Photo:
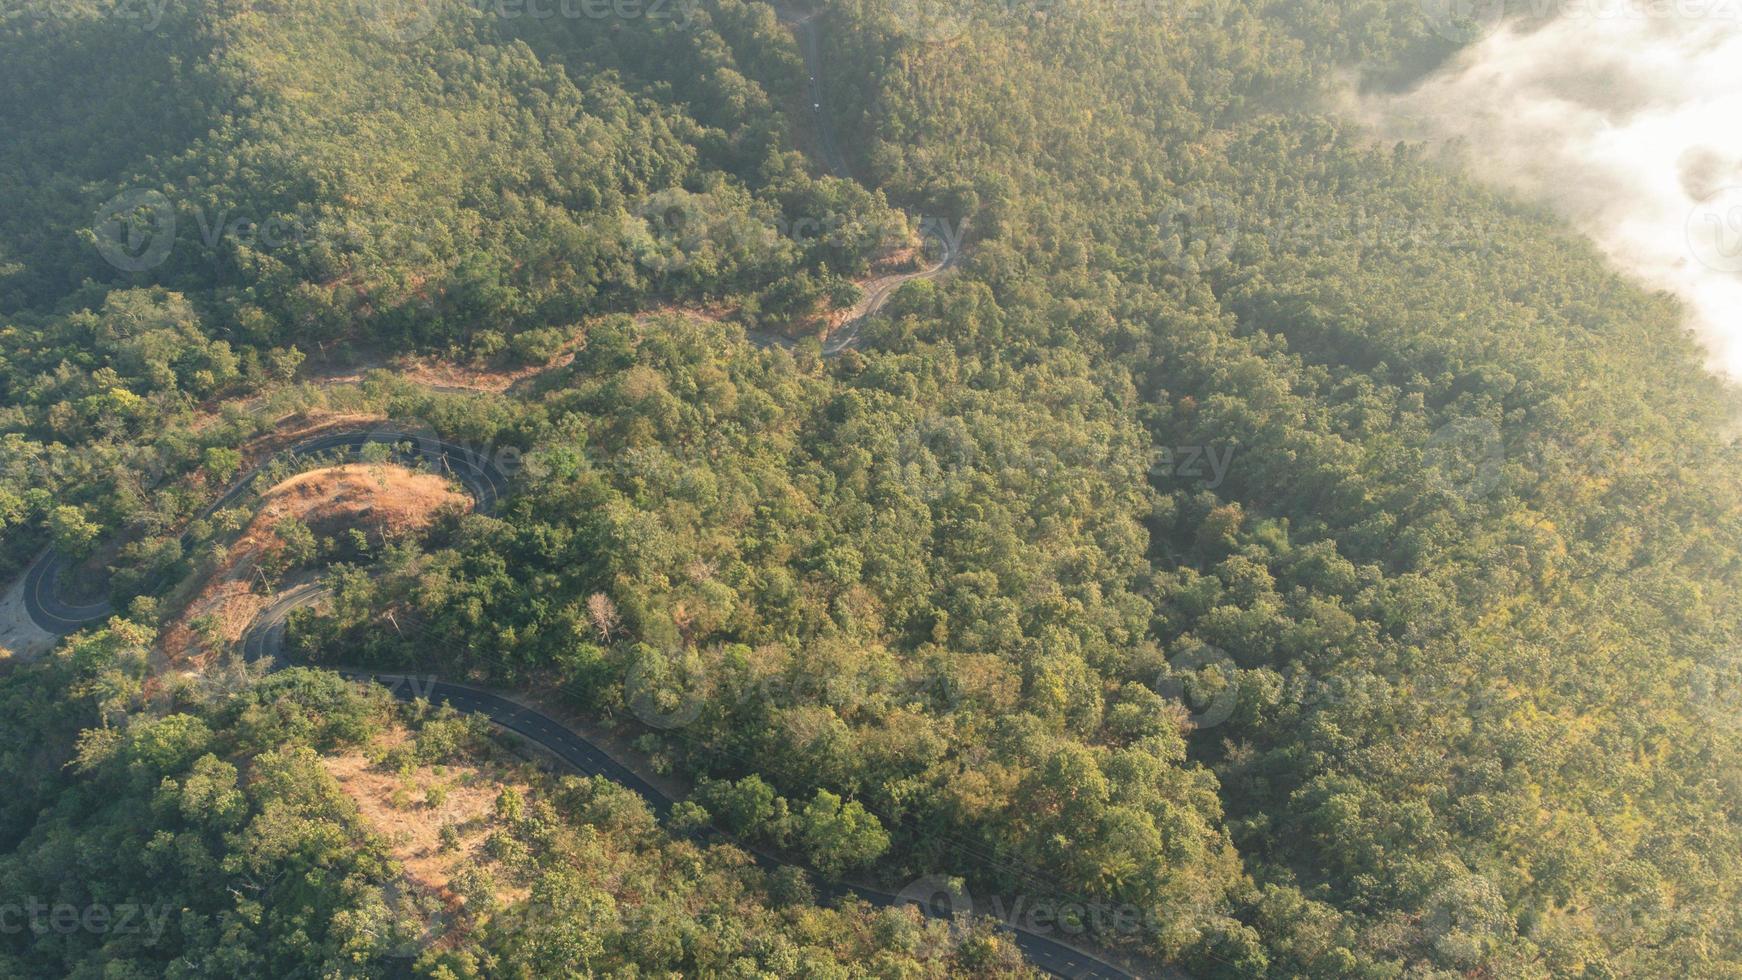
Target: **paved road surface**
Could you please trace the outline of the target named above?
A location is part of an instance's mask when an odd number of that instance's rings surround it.
[[[542,713],[494,693],[436,678],[341,670],[345,676],[382,681],[401,699],[421,698],[479,714],[537,744],[580,773],[604,776],[638,794],[661,817],[668,815],[675,801],[583,736]],[[488,460],[466,447],[384,425],[380,428],[329,433],[298,442],[284,451],[292,456],[355,455],[374,442],[409,448],[397,450],[399,457],[422,461],[438,472],[449,472],[466,486],[479,510],[489,510],[505,489],[506,476]],[[27,606],[36,622],[48,631],[61,635],[109,615],[108,603],[78,606],[57,600],[54,590],[66,560],[50,551],[27,572]],[[330,588],[317,583],[287,589],[257,615],[240,642],[244,658],[252,662],[268,657],[283,664],[287,621],[293,611],[320,603],[330,595]],[[1035,966],[1055,976],[1071,978],[1128,978],[1133,975],[1044,935],[1011,928],[1012,939]],[[915,904],[929,916],[940,913],[926,905],[859,885],[820,880],[819,891],[834,898],[851,893],[875,905]],[[202,517],[230,504],[247,492],[260,472],[256,467],[202,512]],[[780,859],[751,850],[759,862],[770,868],[782,866]]]
[[[813,131],[817,134],[826,167],[836,176],[846,178],[852,175],[839,145],[831,117],[825,110],[820,32],[816,12],[803,13],[777,8],[781,21],[792,29],[804,60],[809,78],[806,92],[813,120]],[[880,311],[901,285],[914,281],[935,278],[955,264],[959,256],[958,235],[940,234],[933,237],[942,245],[943,255],[931,265],[915,272],[894,274],[871,280],[863,287],[864,295],[842,324],[825,339],[822,349],[824,357],[833,357],[859,344],[862,321]],[[763,331],[747,331],[748,339],[759,347],[793,346],[796,341]]]
[[[436,678],[340,669],[340,675],[384,683],[400,699],[420,698],[478,714],[534,743],[582,774],[603,776],[637,793],[661,818],[670,814],[675,801],[589,740],[546,715],[499,694]],[[411,442],[411,456],[463,482],[482,512],[493,507],[505,488],[506,477],[493,464],[462,446],[385,427],[323,435],[300,442],[284,451],[293,456],[358,454],[367,444]],[[107,601],[78,606],[58,598],[59,578],[69,562],[51,549],[27,571],[26,604],[32,619],[50,633],[64,634],[112,614]],[[925,269],[873,279],[848,320],[826,339],[821,352],[830,358],[858,344],[861,322],[878,312],[904,283],[936,277],[956,263],[960,250],[947,236],[938,236],[944,247],[943,257]],[[282,664],[288,618],[294,610],[319,604],[331,594],[326,585],[310,584],[287,590],[259,613],[240,642],[244,657],[250,662],[269,657]],[[1036,967],[1054,976],[1083,980],[1129,980],[1133,974],[1043,935],[1010,926],[1010,937]],[[836,175],[847,176],[847,165],[823,105],[819,39],[813,13],[790,19],[810,74],[809,94],[826,164]],[[878,907],[913,903],[929,916],[941,913],[927,905],[857,884],[818,880],[819,891],[830,897],[856,896]],[[202,517],[229,505],[249,490],[259,471],[254,469],[203,512]],[[792,345],[792,340],[755,332],[749,338],[759,346]],[[758,863],[770,869],[786,865],[776,857],[751,850]],[[701,833],[709,839],[720,836],[710,829]]]
[[[959,256],[959,247],[948,236],[939,235],[934,238],[945,248],[943,257],[928,267],[912,272],[895,274],[871,280],[864,287],[864,295],[845,321],[825,338],[821,352],[824,357],[834,357],[859,344],[861,328],[865,320],[879,312],[902,286],[910,282],[936,278],[955,264]],[[747,330],[746,336],[750,343],[765,349],[776,346],[793,347],[798,341],[765,331]]]
[[[599,746],[546,714],[496,693],[426,675],[339,669],[341,676],[381,683],[402,700],[421,698],[467,712],[481,713],[497,724],[540,746],[580,774],[603,776],[639,795],[662,818],[669,815],[676,801],[612,757]],[[1135,975],[1049,937],[1011,927],[1008,934],[1033,965],[1051,975],[1076,980],[1128,980]],[[281,664],[288,617],[295,610],[317,605],[330,595],[330,589],[321,584],[308,584],[286,591],[260,613],[242,639],[243,655],[250,662],[269,656]],[[941,912],[911,899],[855,884],[830,881],[814,877],[820,894],[834,899],[851,894],[879,907],[912,903],[927,915],[939,916]],[[789,865],[772,855],[748,849],[760,865],[770,870]],[[710,829],[698,834],[706,842],[725,842],[724,836]]]
[[[310,437],[285,448],[280,455],[298,458],[325,455],[348,459],[361,456],[365,447],[373,443],[407,448],[394,453],[400,462],[423,463],[435,471],[451,475],[465,486],[481,512],[490,512],[506,488],[507,476],[490,460],[468,448],[425,433],[385,424],[372,428],[347,430]],[[61,597],[61,580],[72,561],[52,548],[44,552],[26,571],[23,597],[27,614],[38,627],[56,637],[109,618],[115,612],[107,600],[78,604]],[[233,503],[251,489],[260,471],[256,466],[197,515],[203,519]]]
[[[801,14],[781,9],[778,15],[794,32],[809,78],[806,94],[813,120],[813,131],[817,134],[826,167],[835,175],[841,177],[851,176],[845,158],[839,148],[832,120],[823,110],[825,105],[820,38],[815,12]]]

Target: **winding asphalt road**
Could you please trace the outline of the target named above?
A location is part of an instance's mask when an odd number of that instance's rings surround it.
[[[482,714],[498,725],[535,744],[580,774],[603,776],[639,795],[661,819],[670,815],[676,801],[582,735],[542,712],[497,693],[429,676],[339,668],[334,671],[350,679],[381,683],[402,700],[424,699],[433,704],[446,704],[457,710]],[[1131,973],[1045,935],[1006,925],[1007,934],[1033,965],[1052,976],[1082,980],[1131,980]],[[240,642],[244,658],[251,662],[268,657],[283,665],[288,618],[296,610],[316,606],[331,595],[330,587],[311,582],[285,592],[259,613]],[[952,914],[911,897],[811,875],[820,895],[829,898],[857,897],[878,907],[913,905],[929,916],[946,919]],[[745,848],[765,870],[797,866],[754,848]],[[745,847],[710,827],[695,835],[705,843],[731,843]]]
[[[534,743],[582,774],[604,776],[638,794],[661,818],[670,814],[675,801],[587,738],[546,715],[499,694],[439,678],[341,669],[341,676],[384,683],[396,697],[407,700],[421,698],[463,711],[482,713],[494,723]],[[465,485],[479,511],[492,510],[507,486],[507,476],[491,458],[458,444],[386,424],[372,429],[356,429],[318,435],[296,443],[281,452],[292,457],[334,456],[341,459],[359,455],[371,443],[393,446],[395,459],[422,463],[436,471],[449,473]],[[38,560],[27,573],[26,604],[37,625],[59,636],[110,616],[109,603],[77,605],[59,600],[54,594],[67,559],[51,551]],[[288,618],[294,610],[315,606],[331,596],[331,587],[313,582],[285,590],[257,615],[239,643],[244,659],[252,662],[267,658],[283,665]],[[1130,978],[1134,975],[1045,935],[1007,925],[1011,938],[1036,967],[1054,976],[1085,980]],[[819,892],[831,898],[853,895],[877,906],[913,904],[932,917],[946,918],[951,914],[921,901],[855,884],[817,879]],[[203,518],[235,502],[253,487],[261,470],[256,466],[200,513]],[[758,862],[769,869],[788,865],[774,856],[749,849]],[[706,839],[726,840],[709,828],[700,833]]]
[[[863,287],[863,295],[841,324],[825,338],[822,347],[823,357],[834,357],[859,344],[862,323],[881,310],[902,285],[910,282],[935,278],[956,264],[960,256],[960,228],[953,233],[948,228],[936,228],[934,234],[924,235],[941,244],[942,256],[929,266],[913,272],[895,274],[870,280]],[[793,31],[809,77],[806,92],[813,124],[827,169],[836,177],[849,178],[851,173],[836,136],[832,118],[824,110],[824,98],[821,44],[816,11],[803,14],[777,7],[779,19]],[[746,331],[750,342],[762,348],[796,345],[792,339],[762,331]]]
[[[402,700],[422,699],[477,714],[537,745],[581,774],[603,776],[637,794],[663,819],[677,802],[591,741],[547,715],[493,692],[433,677],[340,669],[341,676],[381,683]],[[282,453],[294,457],[359,455],[366,446],[377,443],[411,447],[395,454],[401,461],[422,462],[463,482],[480,512],[492,509],[506,488],[507,477],[493,461],[462,445],[386,426],[368,430],[352,430],[313,437],[286,448]],[[107,601],[79,605],[58,598],[61,577],[70,562],[51,548],[26,573],[25,601],[30,617],[43,629],[59,636],[110,616],[113,610]],[[245,660],[282,663],[289,615],[298,609],[315,606],[331,596],[331,588],[315,582],[286,590],[256,616],[239,644]],[[1005,924],[1004,929],[1033,965],[1052,976],[1083,980],[1133,980],[1134,974],[1042,934]],[[943,246],[943,257],[925,269],[873,279],[849,317],[823,344],[822,355],[831,358],[858,344],[862,322],[879,311],[904,283],[937,277],[956,263],[960,253],[957,241],[945,234],[936,236]],[[814,14],[785,18],[794,31],[810,74],[809,93],[826,164],[836,175],[847,176],[847,165],[823,106],[819,42]],[[914,898],[814,876],[821,894],[836,898],[852,895],[876,906],[914,905],[928,916],[947,918],[951,913]],[[250,490],[260,471],[256,467],[200,513],[201,518],[228,506]],[[754,332],[748,338],[760,347],[793,345],[793,340]],[[771,855],[749,848],[757,863],[770,869],[791,865]],[[708,840],[726,840],[716,830],[706,827],[697,835]]]
[[[925,268],[912,272],[895,274],[874,279],[865,284],[863,296],[839,327],[830,333],[823,341],[821,352],[825,358],[836,357],[846,350],[857,346],[861,339],[861,328],[865,321],[880,311],[901,287],[910,282],[936,278],[955,264],[960,255],[959,244],[946,234],[931,236],[943,246],[944,254],[940,260]],[[765,349],[777,346],[791,348],[797,344],[795,340],[765,331],[746,330],[746,338],[750,343]]]
[[[461,446],[430,436],[385,428],[344,432],[314,437],[287,448],[283,453],[297,458],[325,453],[356,454],[368,443],[413,441],[412,455],[462,481],[473,494],[480,510],[488,511],[499,497],[506,482],[500,471]],[[72,561],[51,547],[26,570],[23,598],[27,614],[37,626],[52,635],[64,635],[111,616],[115,610],[105,598],[82,604],[63,597],[62,580]],[[882,309],[902,285],[910,282],[935,278],[956,264],[960,256],[959,229],[953,235],[947,227],[930,236],[942,245],[942,256],[927,268],[873,279],[864,286],[864,295],[840,326],[823,341],[822,355],[831,358],[859,344],[862,323]],[[825,111],[820,33],[815,12],[802,14],[777,7],[779,19],[793,30],[810,79],[806,91],[827,168],[839,177],[850,177],[848,165],[839,147],[831,117]],[[258,471],[252,471],[198,515],[203,518],[229,505],[249,490]],[[795,346],[793,339],[759,331],[750,331],[747,340],[760,347]]]
[[[836,176],[849,177],[849,168],[839,146],[831,120],[823,110],[824,103],[821,64],[820,36],[815,12],[800,14],[782,9],[778,11],[781,20],[793,30],[809,76],[807,92],[814,124],[826,166]]]
[[[394,457],[402,462],[421,463],[461,481],[473,498],[477,509],[486,513],[493,508],[506,486],[507,478],[493,461],[471,449],[419,431],[385,424],[370,429],[353,429],[313,436],[285,448],[277,455],[292,458],[329,456],[341,459],[360,458],[366,445],[383,444],[394,447]],[[55,636],[64,635],[112,616],[114,609],[107,599],[81,604],[61,598],[61,581],[72,560],[51,547],[26,570],[23,595],[26,612],[38,627]],[[260,471],[256,466],[198,514],[201,520],[234,503],[251,489]]]

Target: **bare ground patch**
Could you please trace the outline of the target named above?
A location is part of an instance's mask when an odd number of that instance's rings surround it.
[[[357,805],[365,825],[386,842],[392,855],[403,867],[410,883],[441,895],[462,867],[494,863],[483,852],[484,843],[496,828],[495,802],[504,789],[512,788],[524,798],[531,797],[531,786],[503,767],[461,763],[438,766],[420,765],[391,770],[379,761],[389,750],[407,739],[404,729],[394,729],[367,747],[322,759],[323,764]],[[514,901],[524,896],[504,890],[503,897]],[[450,828],[444,843],[443,827]]]
[[[512,789],[524,799],[531,797],[531,785],[506,766],[468,761],[441,765],[388,765],[391,750],[409,741],[405,729],[395,725],[369,745],[340,754],[322,757],[322,765],[357,807],[360,821],[383,842],[402,870],[406,888],[439,904],[452,931],[437,939],[438,943],[458,943],[470,918],[464,914],[466,900],[451,884],[462,871],[481,871],[497,883],[494,894],[506,902],[519,902],[531,894],[486,851],[486,843],[502,825],[495,804],[502,791]],[[432,908],[426,903],[406,903],[402,907]]]
[[[35,660],[53,648],[59,638],[39,628],[28,614],[23,599],[26,576],[21,573],[0,599],[0,663]]]
[[[305,366],[304,382],[323,387],[361,383],[370,371],[387,369],[400,379],[438,391],[459,392],[503,393],[522,381],[567,365],[574,359],[575,352],[585,346],[586,332],[584,326],[574,328],[561,342],[552,356],[545,362],[504,366],[507,357],[496,357],[493,364],[477,365],[436,357],[405,354],[367,354],[346,364],[323,363]]]
[[[444,477],[388,463],[359,463],[314,470],[294,476],[266,491],[251,521],[227,550],[223,562],[162,633],[162,647],[173,659],[195,653],[204,638],[219,648],[236,642],[270,597],[256,590],[264,559],[285,547],[275,528],[284,518],[296,518],[320,535],[361,528],[374,540],[402,537],[426,529],[444,507],[465,507],[470,500]]]

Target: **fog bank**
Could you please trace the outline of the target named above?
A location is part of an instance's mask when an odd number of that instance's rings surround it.
[[[1692,325],[1712,351],[1712,366],[1742,380],[1742,0],[1676,9],[1674,4],[1592,1],[1532,31],[1504,25],[1407,95],[1358,98],[1357,109],[1384,134],[1413,139],[1464,139],[1469,163],[1482,177],[1554,206],[1648,285],[1673,291],[1685,300]]]

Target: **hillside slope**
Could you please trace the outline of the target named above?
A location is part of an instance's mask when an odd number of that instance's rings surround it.
[[[189,519],[284,427],[340,413],[413,422],[517,462],[511,492],[492,515],[453,516],[390,548],[315,541],[311,556],[341,558],[334,611],[292,620],[295,649],[321,662],[404,667],[536,691],[636,741],[661,768],[704,781],[747,837],[783,842],[786,800],[851,801],[858,832],[889,847],[841,861],[888,887],[954,877],[989,905],[1043,909],[1052,929],[1201,976],[1725,976],[1742,969],[1742,704],[1742,501],[1733,389],[1708,375],[1676,305],[1621,278],[1577,232],[1325,112],[1338,85],[1402,85],[1452,51],[1456,34],[1413,0],[1192,0],[1180,4],[835,2],[815,7],[812,67],[770,5],[721,0],[646,16],[519,18],[458,4],[403,22],[335,3],[168,7],[153,27],[97,10],[0,21],[0,127],[26,135],[1,147],[0,364],[0,525],[9,569],[52,540],[129,616],[108,632],[146,644],[178,582],[222,557],[223,526]],[[842,346],[752,340],[854,305],[857,281],[907,256],[919,225],[966,238],[947,274],[908,282]],[[379,372],[339,384],[325,368],[410,350],[476,365],[546,365],[501,393],[436,392]],[[79,689],[65,728],[131,733],[138,692],[107,669],[79,671],[85,639],[51,678]],[[834,126],[851,178],[804,156],[806,92]],[[48,803],[95,777],[44,774],[15,758]],[[47,835],[15,807],[6,839]],[[125,69],[131,86],[92,81],[100,65]]]

